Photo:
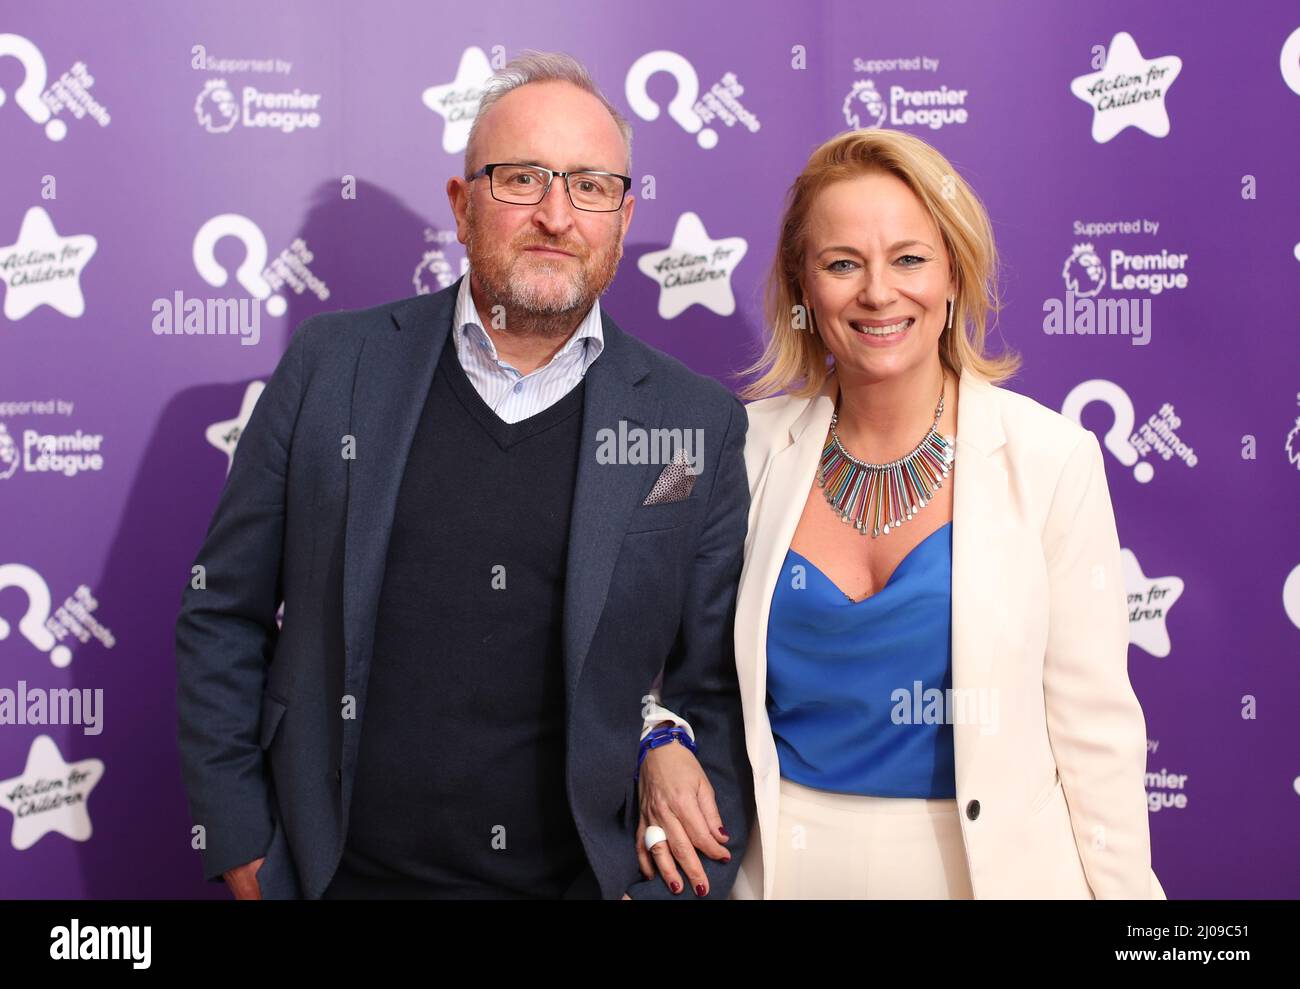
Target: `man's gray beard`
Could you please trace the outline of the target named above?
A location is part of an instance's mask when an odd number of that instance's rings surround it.
[[[502,285],[495,280],[495,270],[491,262],[475,264],[475,237],[471,234],[466,243],[471,269],[486,288],[493,305],[500,304],[506,307],[508,331],[547,336],[566,336],[573,330],[568,319],[575,313],[584,313],[589,310],[597,297],[611,284],[622,254],[622,247],[618,245],[606,284],[599,292],[591,290],[586,267],[569,275],[566,288],[557,299],[543,289],[538,289],[515,275],[521,264],[531,263],[519,256],[511,264]]]
[[[572,273],[566,280],[565,289],[556,300],[552,291],[535,285],[529,280],[518,276],[521,266],[531,263],[523,256],[514,259],[506,286],[490,286],[509,311],[525,313],[531,316],[553,317],[588,309],[594,297],[588,298],[588,287],[585,269]]]

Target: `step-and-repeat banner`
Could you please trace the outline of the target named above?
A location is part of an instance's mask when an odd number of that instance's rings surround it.
[[[1026,359],[1011,387],[1077,420],[1101,439],[1123,552],[1131,616],[1130,674],[1147,716],[1149,809],[1155,869],[1171,897],[1300,896],[1300,361],[1300,10],[1292,2],[1134,4],[754,2],[550,3],[239,2],[7,5],[0,17],[0,887],[4,896],[227,896],[202,878],[178,767],[173,636],[178,603],[244,424],[299,321],[320,311],[368,306],[446,287],[465,264],[443,187],[461,161],[483,81],[522,49],[566,51],[580,58],[634,127],[635,214],[618,277],[602,303],[626,330],[735,388],[762,335],[761,292],[787,187],[814,146],[849,127],[895,127],[935,143],[987,203],[1002,257],[1005,306],[993,337]],[[210,299],[230,300],[231,321],[220,325],[197,318]]]

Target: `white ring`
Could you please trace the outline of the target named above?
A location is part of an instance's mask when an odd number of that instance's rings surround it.
[[[652,850],[655,845],[661,842],[667,841],[667,836],[665,830],[657,826],[648,826],[643,837],[643,841],[647,850]]]

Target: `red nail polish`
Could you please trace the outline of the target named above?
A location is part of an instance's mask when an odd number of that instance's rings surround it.
[[[726,837],[730,837],[729,832],[724,828],[726,827],[719,826],[718,830],[720,834]]]
[[[670,885],[673,893],[677,894],[681,892],[681,886],[679,882],[673,881]]]
[[[695,886],[695,892],[698,897],[702,897],[706,895],[704,886],[702,883]]]

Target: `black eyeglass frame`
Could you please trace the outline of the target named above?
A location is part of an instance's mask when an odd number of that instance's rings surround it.
[[[494,200],[510,205],[536,205],[542,202],[549,192],[554,178],[558,176],[564,179],[566,195],[575,209],[588,212],[618,212],[625,203],[632,180],[630,176],[607,171],[585,169],[566,172],[553,170],[536,164],[516,162],[497,162],[487,164],[471,175],[467,177],[467,181],[473,181],[485,175],[489,178],[489,190]],[[545,173],[548,177],[541,194],[535,202],[527,203],[516,200],[506,200],[496,196],[491,177],[494,170],[501,166],[526,167]],[[603,210],[580,206],[574,201],[569,182],[570,175],[600,175],[623,179],[623,191],[618,206]]]

